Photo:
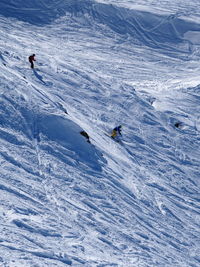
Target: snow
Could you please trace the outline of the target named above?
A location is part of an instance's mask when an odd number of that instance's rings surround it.
[[[200,45],[199,41],[200,27],[198,1],[138,1],[123,0],[95,1],[80,0],[74,1],[55,0],[47,1],[38,1],[2,0],[0,4],[0,48],[0,144],[1,148],[0,157],[0,266],[19,267],[26,266],[74,266],[101,267],[105,266],[132,267],[168,266],[197,267],[200,262],[200,197],[199,193],[200,161],[200,116],[200,84],[199,73]],[[119,124],[123,124],[122,139],[119,144],[107,136]],[[30,69],[28,55],[36,53],[35,70]],[[84,129],[90,136],[91,144],[79,133]],[[176,122],[182,122],[180,129],[173,126]]]

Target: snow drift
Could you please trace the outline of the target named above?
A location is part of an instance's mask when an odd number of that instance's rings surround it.
[[[182,16],[182,13],[163,15],[140,10],[133,10],[118,6],[104,4],[89,0],[61,1],[53,0],[49,1],[45,0],[41,1],[8,1],[2,0],[0,4],[0,14],[7,16],[16,18],[32,24],[41,25],[47,24],[52,22],[60,17],[70,14],[72,16],[80,18],[90,25],[92,25],[93,21],[105,25],[118,34],[124,35],[128,35],[132,37],[143,44],[159,49],[163,49],[163,44],[165,49],[170,49],[174,51],[174,47],[166,45],[172,43],[175,48],[189,53],[191,52],[191,44],[189,39],[183,36],[188,32],[197,34],[200,30],[199,24],[186,20],[186,17]]]
[[[0,149],[0,202],[0,261],[3,266],[64,266],[68,265],[93,267],[112,266],[153,266],[176,266],[195,267],[199,265],[199,170],[200,163],[199,144],[199,49],[198,39],[193,34],[199,32],[199,25],[177,15],[167,16],[88,1],[1,1],[0,29],[2,44],[0,55]],[[118,124],[123,124],[123,135],[122,144],[113,141],[107,134]],[[36,69],[32,71],[27,60],[28,56],[36,52]],[[92,144],[88,144],[80,132],[83,128],[90,135]],[[181,129],[174,127],[175,121],[181,121],[183,125]]]

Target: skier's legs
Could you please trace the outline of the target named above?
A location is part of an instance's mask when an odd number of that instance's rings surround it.
[[[116,130],[113,130],[111,136],[113,138],[114,138],[118,135],[117,134]]]

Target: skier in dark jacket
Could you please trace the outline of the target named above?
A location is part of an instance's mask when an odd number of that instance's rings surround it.
[[[116,127],[115,127],[112,132],[111,137],[114,138],[115,138],[120,135],[121,136],[122,136],[121,131],[122,126],[120,125]]]
[[[29,62],[31,63],[31,67],[33,70],[34,66],[34,65],[33,61],[37,61],[35,59],[35,54],[31,54],[33,55],[29,56]]]
[[[183,125],[181,122],[177,122],[173,125],[177,128],[180,128],[181,129]]]
[[[90,136],[86,133],[88,132],[82,131],[79,133],[86,138],[88,143],[91,143],[89,137]]]

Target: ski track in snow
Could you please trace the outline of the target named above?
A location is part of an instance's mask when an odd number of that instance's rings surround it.
[[[200,95],[199,67],[200,51],[200,24],[195,18],[198,9],[193,1],[189,6],[178,0],[174,2],[162,1],[160,7],[156,1],[120,1],[36,1],[28,2],[2,0],[0,4],[1,15],[0,20],[1,29],[0,72],[1,80],[0,95],[0,142],[1,146],[0,207],[0,266],[83,266],[92,267],[115,266],[122,267],[145,266],[168,266],[195,267],[199,266],[200,224],[199,167],[200,123],[199,114]],[[121,143],[115,142],[106,135],[118,124],[123,124],[123,135]],[[31,70],[26,59],[33,51],[36,55],[35,69]],[[91,136],[91,145],[78,133],[83,129]],[[176,121],[182,122],[182,128],[173,127]]]

